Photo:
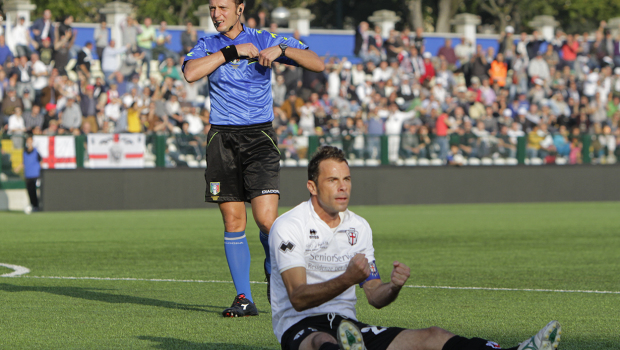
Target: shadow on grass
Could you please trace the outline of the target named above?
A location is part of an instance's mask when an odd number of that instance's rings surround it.
[[[154,342],[153,348],[157,349],[170,350],[184,349],[185,350],[224,350],[228,349],[235,350],[274,350],[273,348],[259,347],[237,344],[215,343],[198,343],[174,338],[162,337],[140,336],[137,339]]]
[[[207,312],[220,314],[227,306],[204,305],[190,305],[155,299],[106,293],[102,292],[98,289],[71,287],[26,286],[20,286],[3,283],[0,283],[0,291],[15,292],[41,292],[58,295],[89,300],[105,302],[115,304],[131,304],[160,307],[181,310]]]

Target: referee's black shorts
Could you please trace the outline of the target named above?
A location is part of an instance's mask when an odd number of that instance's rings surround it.
[[[257,196],[268,194],[279,194],[280,151],[277,146],[277,138],[271,122],[246,126],[224,126],[212,125],[207,137],[207,146],[206,153],[207,167],[205,173],[206,187],[205,202],[249,202]]]

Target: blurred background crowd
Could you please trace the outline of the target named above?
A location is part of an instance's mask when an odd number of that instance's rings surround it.
[[[356,28],[354,53],[348,57],[326,56],[326,72],[318,73],[275,63],[272,72],[272,88],[276,129],[283,158],[294,160],[306,159],[312,142],[335,145],[344,149],[350,159],[379,159],[384,153],[391,164],[422,160],[442,164],[462,164],[472,160],[516,159],[519,151],[534,163],[581,163],[585,148],[594,163],[614,163],[618,155],[620,136],[620,41],[612,35],[603,21],[595,32],[568,34],[558,30],[553,40],[545,41],[538,32],[518,33],[509,25],[500,33],[497,48],[485,49],[463,38],[447,39],[439,50],[432,52],[425,49],[425,34],[421,28],[393,30],[384,38],[381,28],[362,22]],[[185,56],[198,40],[196,29],[188,22],[181,38],[183,50],[175,52],[168,48],[171,38],[166,22],[145,18],[139,22],[129,16],[119,27],[125,45],[120,46],[110,39],[108,23],[102,22],[91,39],[84,47],[76,46],[72,15],[57,19],[48,9],[28,27],[20,17],[9,34],[15,47],[11,51],[0,34],[0,128],[3,138],[14,138],[18,148],[23,135],[86,135],[92,133],[142,133],[168,136],[169,165],[183,165],[188,157],[199,161],[204,158],[209,121],[208,78],[190,84],[184,80],[181,67]],[[250,27],[262,27],[266,24],[249,17],[245,24]],[[271,24],[267,30],[278,33],[277,25]]]

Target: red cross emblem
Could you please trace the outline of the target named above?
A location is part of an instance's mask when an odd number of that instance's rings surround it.
[[[350,229],[346,231],[348,239],[349,244],[351,245],[355,245],[357,242],[358,235],[357,231],[353,228]]]
[[[43,162],[47,164],[49,169],[53,169],[56,168],[56,164],[63,163],[71,163],[76,164],[76,157],[69,157],[63,158],[61,157],[57,158],[55,154],[55,137],[51,135],[48,139],[48,157],[43,158]]]

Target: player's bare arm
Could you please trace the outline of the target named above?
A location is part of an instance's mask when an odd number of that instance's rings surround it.
[[[318,72],[322,72],[325,68],[325,64],[316,53],[308,49],[301,49],[290,47],[285,49],[285,56],[293,60],[300,66],[311,71]],[[270,67],[274,60],[275,60],[282,55],[282,50],[278,45],[261,50],[258,56],[258,63],[264,66]]]
[[[393,262],[393,270],[391,274],[391,278],[389,282],[383,283],[378,279],[371,280],[364,283],[363,288],[367,297],[369,304],[378,309],[386,306],[393,302],[397,297],[400,291],[410,275],[410,268],[404,264],[397,261]]]
[[[341,294],[353,285],[363,282],[370,274],[370,268],[367,260],[363,254],[356,254],[350,261],[345,272],[341,275],[325,282],[314,284],[307,284],[306,275],[306,269],[303,267],[296,267],[282,272],[281,276],[293,308],[297,311],[303,311],[320,305],[336,297]]]

